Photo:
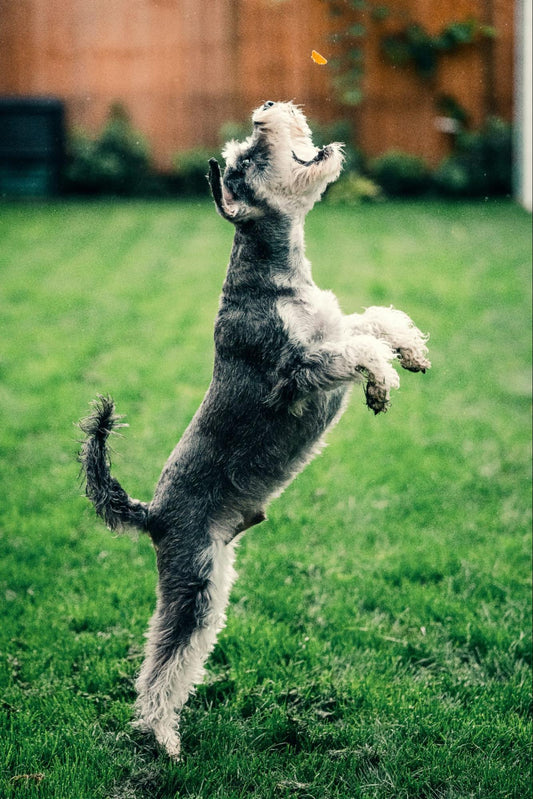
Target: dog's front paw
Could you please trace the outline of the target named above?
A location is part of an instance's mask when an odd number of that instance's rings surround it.
[[[431,367],[431,363],[425,356],[428,348],[424,347],[418,350],[410,349],[399,349],[398,353],[400,365],[405,369],[412,372],[420,372],[424,373]]]
[[[427,357],[428,353],[428,349],[426,345],[427,337],[417,328],[411,323],[409,329],[404,336],[398,338],[394,345],[397,353],[400,365],[405,369],[412,372],[424,372],[432,366]]]
[[[365,395],[367,407],[371,409],[376,415],[381,412],[386,412],[390,405],[390,396],[389,392],[383,384],[380,385],[370,380],[365,384]]]
[[[398,309],[377,307],[373,306],[367,309],[363,315],[356,319],[359,326],[366,326],[372,334],[387,341],[397,355],[401,366],[405,369],[414,372],[424,372],[432,365],[427,358],[428,350],[426,343],[429,338],[418,329],[408,315]]]

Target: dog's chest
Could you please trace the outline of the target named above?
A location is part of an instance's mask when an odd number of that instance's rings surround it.
[[[292,344],[306,347],[319,344],[324,341],[334,341],[342,336],[342,315],[335,295],[329,291],[324,291],[313,285],[303,289],[295,298],[284,298],[277,301],[277,312],[282,322],[285,332]]]

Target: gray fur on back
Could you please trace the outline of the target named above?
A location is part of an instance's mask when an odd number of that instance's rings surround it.
[[[167,462],[149,508],[148,527],[154,536],[160,537],[165,531],[200,523],[203,530],[213,522],[227,528],[226,522],[232,523],[226,534],[233,535],[240,525],[262,513],[269,498],[280,491],[310,458],[321,436],[337,415],[348,384],[329,391],[317,389],[301,405],[296,385],[289,384],[284,395],[273,402],[272,393],[280,380],[280,366],[289,376],[302,366],[306,356],[301,347],[290,339],[277,312],[277,303],[281,297],[299,302],[297,287],[279,286],[275,279],[288,271],[290,222],[279,213],[264,220],[250,222],[237,229],[215,326],[215,358],[212,382],[199,409]]]

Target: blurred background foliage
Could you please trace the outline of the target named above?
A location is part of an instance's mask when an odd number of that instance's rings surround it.
[[[352,143],[354,138],[350,123],[342,120],[328,124],[311,123],[315,145],[320,146],[332,141],[344,141],[346,158],[343,176],[328,192],[329,201],[348,203],[379,200],[389,197],[399,198],[434,195],[469,198],[510,195],[512,186],[512,129],[510,124],[497,117],[489,118],[479,130],[468,130],[466,113],[458,105],[453,110],[456,122],[452,153],[433,169],[419,156],[393,149],[376,158],[370,159]],[[244,139],[251,131],[247,124],[230,120],[221,127],[217,150],[202,147],[181,151],[174,156],[172,171],[164,173],[158,172],[151,158],[149,142],[134,129],[124,106],[114,103],[104,128],[94,138],[79,130],[71,135],[65,174],[65,189],[69,194],[104,196],[206,197],[209,193],[206,178],[208,158],[216,154],[228,139]]]
[[[333,44],[337,45],[337,54],[332,63],[336,73],[335,84],[343,104],[356,105],[364,98],[364,81],[366,62],[365,44],[368,36],[377,36],[380,42],[380,49],[384,58],[394,67],[412,68],[421,79],[429,84],[434,82],[442,59],[466,47],[495,39],[498,31],[491,25],[485,24],[472,16],[462,19],[452,20],[434,33],[430,32],[420,21],[414,19],[404,7],[365,0],[327,0],[330,8],[330,14],[337,21],[334,32],[331,37]]]

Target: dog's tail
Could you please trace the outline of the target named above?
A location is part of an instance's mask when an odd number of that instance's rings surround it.
[[[97,513],[106,523],[111,530],[127,526],[132,526],[147,532],[148,504],[135,499],[130,498],[110,472],[111,465],[107,439],[117,428],[127,426],[120,423],[121,417],[116,415],[114,402],[110,397],[100,395],[93,403],[92,413],[80,422],[79,426],[86,437],[82,444],[78,459],[82,466],[86,495],[93,504]]]

